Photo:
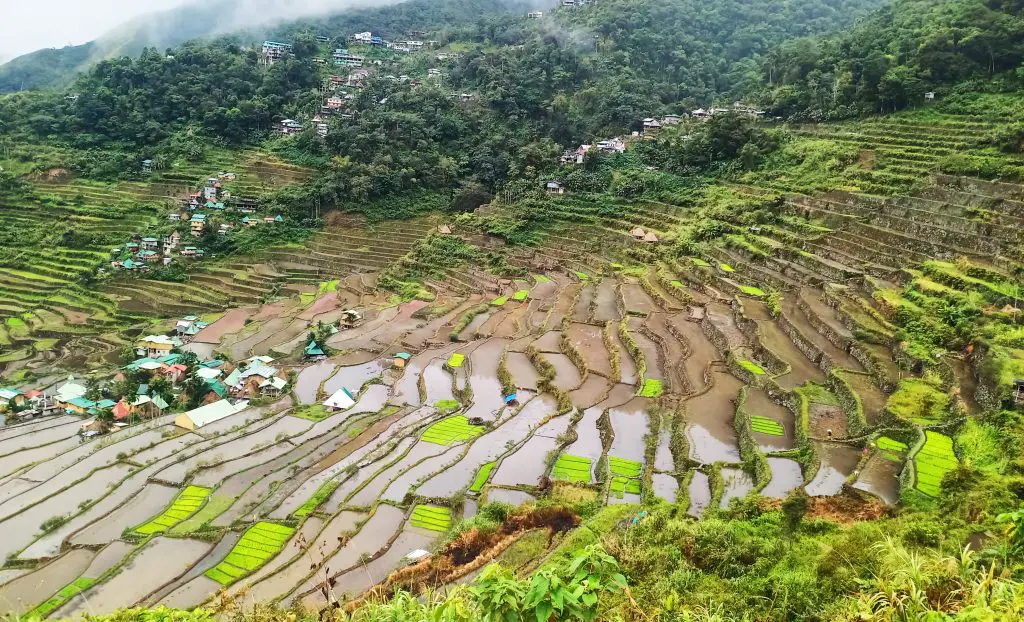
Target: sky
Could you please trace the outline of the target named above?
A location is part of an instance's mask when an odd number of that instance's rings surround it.
[[[195,0],[0,0],[0,60],[7,60],[25,53],[48,47],[62,47],[69,44],[80,44],[94,39],[115,27],[143,14],[168,9],[185,4]]]

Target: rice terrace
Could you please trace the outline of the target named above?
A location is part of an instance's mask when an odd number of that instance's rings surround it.
[[[1024,310],[1024,138],[1017,43],[979,44],[981,25],[944,52],[957,81],[938,69],[920,30],[900,30],[902,23],[940,21],[955,0],[710,3],[564,0],[554,3],[412,0],[269,26],[264,40],[216,36],[89,61],[76,72],[26,89],[4,87],[34,55],[0,67],[0,614],[16,619],[211,621],[422,620],[737,622],[772,620],[1024,619]],[[976,0],[960,0],[964,22],[1007,10]],[[884,52],[871,47],[876,30],[892,40]]]

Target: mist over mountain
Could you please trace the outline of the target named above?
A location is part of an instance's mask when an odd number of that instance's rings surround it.
[[[335,16],[352,17],[357,23],[373,25],[374,9],[400,4],[400,0],[210,0],[191,3],[171,10],[145,15],[130,21],[93,41],[80,45],[42,49],[14,58],[0,66],[0,93],[67,85],[78,72],[103,59],[127,55],[135,56],[148,46],[163,49],[189,40],[229,34],[253,40],[267,36],[283,25],[307,29],[316,27],[307,23],[295,24],[305,19]],[[531,3],[526,2],[493,2],[494,11],[519,10]],[[422,13],[431,6],[429,1],[406,2],[410,14]],[[480,12],[464,15],[462,19],[475,18]],[[459,16],[454,14],[447,17],[458,20]]]

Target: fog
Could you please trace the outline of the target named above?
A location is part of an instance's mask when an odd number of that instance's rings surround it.
[[[215,29],[196,27],[201,31],[219,33],[333,12],[351,7],[363,7],[397,3],[402,0],[43,0],[0,0],[0,62],[37,49],[81,44],[100,37],[144,15],[193,4],[207,8],[221,4],[225,7],[218,17]],[[151,27],[160,28],[160,19],[142,19],[138,22]]]

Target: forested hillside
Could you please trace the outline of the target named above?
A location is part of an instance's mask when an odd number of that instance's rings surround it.
[[[776,114],[817,120],[893,111],[922,103],[926,92],[935,92],[941,98],[960,93],[1018,90],[1022,84],[1021,66],[1024,59],[1024,21],[1019,3],[994,0],[968,0],[937,2],[929,0],[903,0],[887,6],[839,35],[816,39],[806,38],[784,43],[762,60],[764,98]]]

